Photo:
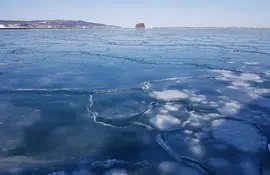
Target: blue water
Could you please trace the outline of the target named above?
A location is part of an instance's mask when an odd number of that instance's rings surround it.
[[[270,155],[268,147],[270,132],[270,29],[194,29],[147,29],[143,30],[127,29],[56,30],[0,30],[0,174],[51,174],[101,174],[169,174],[194,175],[200,174],[237,175],[242,174],[249,175],[270,174]]]

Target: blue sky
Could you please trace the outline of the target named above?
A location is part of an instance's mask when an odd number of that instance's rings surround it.
[[[266,26],[270,27],[270,0],[3,0],[0,3],[0,19],[13,20],[57,19],[86,20],[86,21],[103,23],[117,25],[124,27],[132,27],[138,22],[145,22],[147,26]]]

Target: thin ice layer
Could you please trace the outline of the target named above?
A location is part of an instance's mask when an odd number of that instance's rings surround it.
[[[241,122],[230,120],[225,120],[221,119],[223,120],[216,120],[212,122],[213,131],[213,135],[215,138],[220,140],[228,144],[233,146],[238,149],[245,152],[254,153],[259,152],[262,147],[263,147],[264,143],[263,136],[259,133],[257,129],[251,125]]]
[[[161,173],[172,175],[202,175],[203,173],[199,171],[196,167],[190,167],[184,164],[181,164],[176,162],[168,161],[163,161],[158,167]]]
[[[143,112],[147,109],[149,105],[149,101],[150,97],[145,94],[138,92],[130,91],[132,92],[123,92],[119,91],[121,92],[116,92],[105,94],[97,94],[93,96],[90,96],[89,101],[89,112],[93,113],[97,116],[101,118],[112,120],[117,120],[128,119],[135,116],[140,114]]]

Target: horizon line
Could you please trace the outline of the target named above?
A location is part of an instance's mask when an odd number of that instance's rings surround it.
[[[147,22],[146,24],[145,22],[146,26],[145,28],[270,28],[270,26],[261,26],[257,25],[253,26],[243,25],[235,26],[237,25],[226,25],[222,26],[216,25],[201,25],[195,26],[197,25],[191,25],[167,26],[147,26]],[[82,21],[92,23],[102,24],[115,26],[123,28],[135,28],[135,25],[140,22],[134,23],[134,26],[129,26],[113,24],[108,24],[101,22],[96,22],[85,20],[77,19],[79,20],[69,19],[44,19],[26,20],[19,20],[21,19],[16,20],[0,19],[0,21],[24,21],[28,22],[35,21],[56,21],[60,20],[65,21]]]

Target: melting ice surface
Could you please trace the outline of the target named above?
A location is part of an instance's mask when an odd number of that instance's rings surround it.
[[[128,175],[133,174],[140,175],[179,175],[215,174],[222,175],[267,175],[270,171],[270,129],[270,30],[266,29],[147,29],[143,30],[123,29],[91,30],[4,30],[0,32],[0,174],[83,175]]]

